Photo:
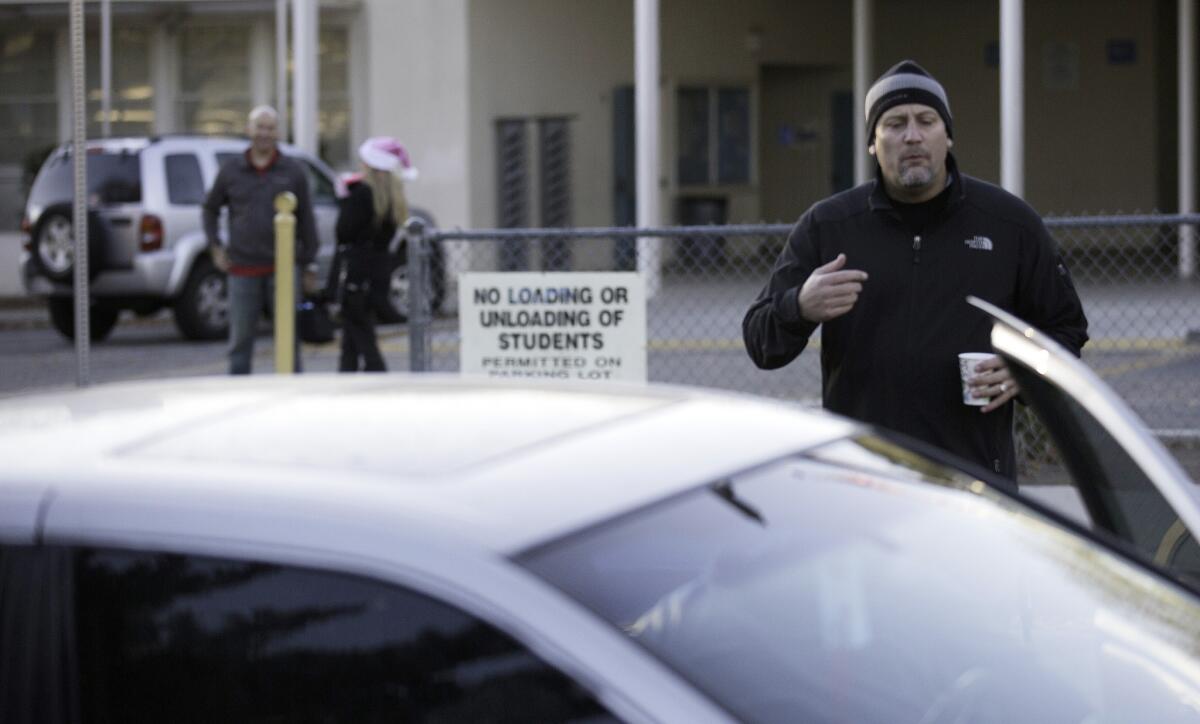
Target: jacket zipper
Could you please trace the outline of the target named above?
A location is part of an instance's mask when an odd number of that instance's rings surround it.
[[[918,275],[920,260],[921,235],[914,235],[912,240],[913,258],[912,274],[911,278],[908,321],[907,327],[905,359],[910,360],[909,365],[914,357],[912,347],[916,338],[913,329],[915,323],[917,306]],[[905,425],[911,425],[912,409],[902,409],[898,415],[906,420]],[[915,379],[915,370],[910,369],[906,373],[908,379]]]

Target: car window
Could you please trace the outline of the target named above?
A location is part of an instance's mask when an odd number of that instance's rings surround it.
[[[142,192],[139,154],[135,152],[106,153],[97,149],[88,152],[86,163],[86,180],[89,196],[103,204],[136,203],[141,201]],[[73,155],[68,152],[58,152],[51,155],[43,165],[30,192],[30,202],[44,206],[71,201],[73,197],[74,179]]]
[[[1133,411],[1079,360],[1057,345],[1052,339],[1018,319],[978,299],[971,302],[995,318],[991,339],[1021,387],[1022,397],[1036,411],[1057,446],[1094,529],[1113,537],[1182,583],[1200,592],[1200,549],[1195,536],[1200,520],[1196,487],[1161,445],[1155,441]]]
[[[1179,581],[1200,591],[1200,547],[1170,504],[1120,442],[1089,412],[1071,397],[1061,394],[1046,377],[1033,373],[1019,364],[1009,362],[1025,396],[1039,401],[1037,410],[1064,458],[1086,507],[1093,526],[1129,544],[1145,559],[1165,569]]]
[[[243,153],[235,152],[218,152],[216,155],[218,169],[229,161],[243,156]]]
[[[300,159],[308,179],[314,203],[325,204],[336,204],[337,200],[333,183],[323,172],[310,162]]]
[[[198,159],[193,153],[167,154],[164,159],[165,174],[167,182],[168,197],[170,204],[186,205],[203,203],[205,193],[204,183]]]
[[[1200,677],[1190,652],[1200,640],[1200,604],[1166,581],[966,475],[949,474],[905,449],[874,438],[838,442],[816,453],[830,463],[795,458],[766,465],[522,553],[516,560],[627,634],[742,720],[823,722],[970,721],[1052,722],[1185,720],[1179,698],[1155,684],[1179,673],[1158,669],[1164,640],[1182,667],[1186,699],[1200,695]],[[1145,667],[1124,668],[1126,656],[1145,662]]]
[[[147,722],[156,721],[312,721],[317,722],[606,721],[604,710],[587,692],[509,637],[468,614],[417,593],[369,579],[333,573],[249,562],[143,552],[57,547],[0,547],[0,611],[6,612],[1,651],[42,652],[44,667],[25,659],[28,688],[67,710],[75,706],[81,721]]]

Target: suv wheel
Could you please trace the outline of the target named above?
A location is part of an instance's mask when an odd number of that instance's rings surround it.
[[[204,255],[196,260],[180,297],[175,301],[173,311],[177,327],[188,340],[216,340],[228,337],[229,307],[226,275],[215,268],[208,256]]]
[[[102,300],[97,300],[90,303],[88,319],[90,340],[99,342],[107,338],[117,323],[121,307]],[[67,339],[75,339],[75,301],[73,297],[48,297],[47,304],[51,323],[57,331]]]
[[[75,241],[71,206],[64,204],[57,204],[46,209],[40,216],[33,230],[33,261],[46,277],[56,282],[69,283],[73,281],[74,269]],[[89,256],[88,271],[89,279],[94,279],[99,270],[100,255],[97,251],[104,248],[108,231],[96,211],[90,210],[87,215]]]

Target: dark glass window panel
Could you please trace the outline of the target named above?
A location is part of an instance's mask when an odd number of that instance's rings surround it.
[[[604,710],[583,690],[506,635],[460,611],[413,592],[354,576],[252,563],[161,554],[84,549],[70,554],[71,565],[61,566],[58,587],[74,593],[75,607],[63,607],[64,622],[74,615],[70,662],[78,671],[78,701],[84,722],[199,722],[552,721],[603,720]],[[53,695],[70,700],[69,677],[48,678]]]
[[[198,160],[194,154],[171,154],[164,157],[169,202],[173,204],[199,204],[203,202],[205,194],[204,184]]]
[[[498,228],[520,228],[529,226],[530,214],[530,187],[526,121],[522,119],[507,119],[496,122],[497,224]],[[526,270],[528,266],[528,241],[513,239],[500,241],[499,266],[502,271]]]
[[[336,204],[336,194],[332,181],[323,173],[311,163],[304,161],[300,161],[308,180],[313,203],[320,204]]]
[[[141,183],[139,155],[135,153],[88,153],[86,164],[86,174],[88,193],[98,197],[101,203],[136,203],[141,201]],[[45,205],[72,201],[74,185],[74,169],[73,154],[68,152],[55,155],[44,165],[31,191],[31,198],[36,203]]]
[[[539,154],[540,205],[541,226],[547,228],[571,226],[571,157],[569,120],[565,118],[547,118],[538,120]],[[570,267],[570,249],[567,241],[560,239],[543,239],[542,244],[542,270],[547,271],[564,271]]]
[[[718,184],[740,184],[749,183],[751,150],[750,95],[749,90],[742,88],[721,88],[717,93],[718,169]]]
[[[1143,711],[1150,679],[1116,678],[1102,672],[1130,655],[1162,662],[1197,646],[1200,610],[1189,596],[1081,536],[1074,536],[984,485],[883,440],[839,441],[818,452],[834,464],[784,460],[634,512],[519,555],[517,560],[616,626],[743,721],[880,722],[935,720],[951,712],[960,721],[1173,720],[1179,703],[1167,695],[1156,699],[1157,713]],[[1148,641],[1154,628],[1169,632],[1156,643],[1108,657],[1114,629],[1129,641]],[[1029,633],[1052,621],[1087,622],[1066,638]],[[1166,640],[1183,643],[1157,660]]]
[[[1188,530],[1152,481],[1101,422],[1047,378],[1019,364],[1009,363],[1025,395],[1036,401],[1036,408],[1062,455],[1095,527],[1131,546],[1140,556],[1165,570],[1180,582],[1200,591],[1200,549],[1193,531]]]
[[[678,131],[678,180],[681,185],[703,185],[709,183],[709,133],[710,129],[709,106],[709,89],[699,87],[680,87],[677,96]]]

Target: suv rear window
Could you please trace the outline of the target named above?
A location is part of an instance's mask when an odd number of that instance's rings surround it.
[[[87,186],[89,195],[97,196],[101,204],[136,203],[141,201],[142,193],[139,154],[131,152],[107,153],[103,152],[89,152],[87,156]],[[73,198],[74,170],[72,154],[68,152],[52,154],[44,164],[31,190],[30,201],[42,206],[69,201]]]

